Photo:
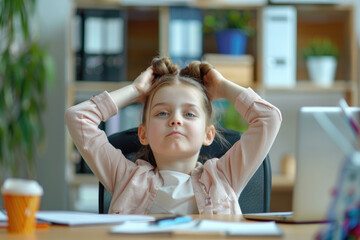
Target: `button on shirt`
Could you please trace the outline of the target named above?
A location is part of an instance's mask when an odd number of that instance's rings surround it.
[[[149,214],[169,213],[180,214],[191,214],[198,213],[197,207],[190,175],[179,172],[168,170],[160,170],[159,172],[162,178],[163,178],[164,184],[158,191],[155,198],[154,203],[150,209]]]

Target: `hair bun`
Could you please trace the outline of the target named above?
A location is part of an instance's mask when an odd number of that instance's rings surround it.
[[[203,80],[203,78],[213,67],[212,65],[206,62],[194,61],[192,61],[189,65],[180,71],[180,75],[183,76],[190,77],[200,82],[204,81]]]
[[[154,58],[151,65],[153,66],[155,75],[158,77],[169,74],[172,75],[177,75],[179,71],[179,70],[177,65],[172,63],[170,58],[166,57],[162,57],[164,58]]]

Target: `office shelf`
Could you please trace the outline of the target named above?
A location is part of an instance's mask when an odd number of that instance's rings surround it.
[[[256,90],[262,92],[260,91],[273,92],[281,93],[298,92],[325,92],[323,93],[330,92],[346,92],[350,91],[356,87],[350,80],[336,80],[332,86],[328,87],[324,87],[316,85],[310,81],[308,80],[297,80],[296,86],[295,87],[285,88],[276,87],[278,88],[272,88],[264,87],[264,86],[260,84],[256,86],[255,87]]]
[[[253,77],[253,88],[261,94],[272,93],[278,94],[299,93],[325,93],[341,92],[345,94],[349,103],[353,105],[359,105],[357,67],[358,61],[354,22],[354,10],[352,6],[336,5],[296,5],[297,11],[297,77],[298,81],[294,88],[267,88],[262,85],[262,41],[267,41],[261,37],[261,14],[264,6],[243,6],[227,5],[222,1],[213,0],[206,4],[202,1],[190,1],[188,6],[201,9],[205,14],[212,9],[238,9],[250,11],[254,17],[251,23],[256,30],[255,35],[249,39],[248,53],[254,58]],[[100,82],[80,81],[76,80],[75,64],[75,55],[72,49],[68,49],[72,57],[70,63],[70,81],[68,85],[68,94],[67,105],[70,106],[74,104],[80,99],[99,93],[105,90],[112,91],[128,84],[148,67],[153,57],[157,55],[165,56],[169,54],[169,6],[125,6],[119,1],[78,0],[73,2],[73,17],[77,9],[116,9],[128,11],[127,39],[126,74],[125,81],[117,82]],[[331,38],[340,48],[340,55],[335,83],[331,87],[325,88],[316,86],[309,82],[305,62],[301,54],[302,49],[311,38],[319,35]],[[213,36],[203,36],[203,53],[217,53]],[[71,185],[75,187],[82,183],[98,183],[91,177],[79,176],[72,172]],[[281,178],[274,178],[274,184],[279,189],[290,189],[292,185],[292,180],[286,180],[284,187],[280,183],[285,179]],[[74,164],[73,157],[73,144],[68,136],[67,155],[69,164]],[[71,34],[71,27],[68,32]]]
[[[107,91],[112,91],[118,89],[127,85],[131,83],[130,81],[116,82],[101,82],[81,81],[77,81],[72,83],[69,87],[70,90],[78,92],[98,92],[106,90]]]

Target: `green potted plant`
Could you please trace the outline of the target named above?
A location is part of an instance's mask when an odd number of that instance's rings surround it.
[[[1,34],[0,51],[0,162],[1,169],[0,178],[1,183],[7,177],[12,177],[35,178],[35,161],[39,148],[43,145],[44,139],[44,130],[42,114],[46,106],[45,96],[48,84],[54,80],[54,64],[51,57],[47,52],[37,41],[34,29],[35,20],[34,16],[36,0],[2,0],[0,3],[0,30]]]
[[[253,35],[254,29],[250,25],[250,21],[252,20],[252,16],[251,12],[247,11],[227,10],[214,10],[206,14],[204,18],[204,25],[203,29],[205,34],[214,33],[215,35],[218,53],[224,54],[241,55],[245,54],[247,47],[248,37]]]
[[[317,86],[327,87],[331,86],[334,82],[337,65],[337,61],[339,54],[338,48],[330,39],[326,38],[315,38],[308,43],[303,50],[303,55],[305,59],[311,82],[312,80]]]

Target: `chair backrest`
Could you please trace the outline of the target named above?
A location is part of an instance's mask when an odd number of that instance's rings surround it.
[[[269,156],[267,155],[262,164],[250,180],[242,192],[239,198],[239,203],[243,213],[252,213],[269,212],[270,208],[271,180],[271,168]],[[121,149],[123,154],[129,159],[132,159],[141,146],[137,134],[137,128],[133,128],[125,131],[114,134],[109,137],[109,142],[116,148]],[[204,146],[201,150],[201,154],[205,154],[208,158],[215,157],[222,157],[229,148],[215,140],[210,146]],[[99,213],[107,213],[108,211],[112,196],[104,187],[100,182],[99,185]],[[241,138],[241,133],[230,129],[223,128],[220,131],[227,141],[232,145]]]

